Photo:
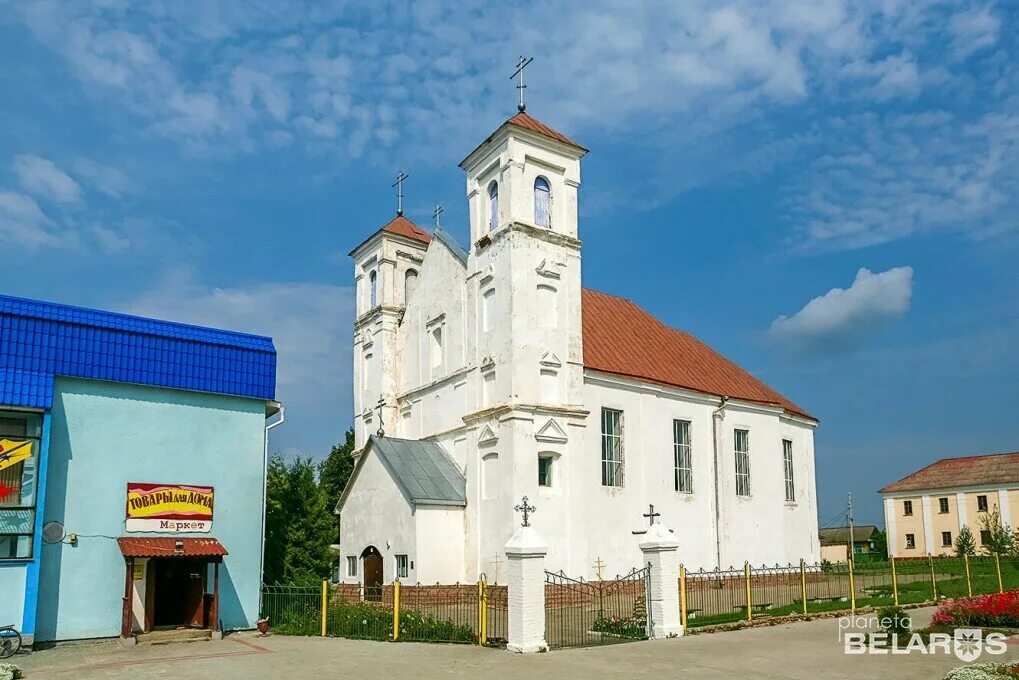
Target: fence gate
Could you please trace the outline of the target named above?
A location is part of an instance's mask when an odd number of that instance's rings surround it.
[[[546,640],[551,648],[591,646],[647,639],[652,626],[651,612],[648,606],[651,566],[647,565],[611,580],[588,581],[567,577],[563,572],[555,573],[546,571],[545,602]]]

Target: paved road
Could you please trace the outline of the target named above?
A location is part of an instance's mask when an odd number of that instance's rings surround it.
[[[538,655],[520,656],[501,651],[474,647],[405,643],[399,644],[315,638],[270,637],[263,639],[248,633],[233,635],[222,641],[148,647],[125,648],[115,643],[67,646],[40,652],[19,659],[29,680],[39,678],[97,680],[145,680],[155,678],[213,679],[286,678],[295,680],[349,677],[452,678],[495,680],[518,678],[559,680],[616,678],[657,680],[665,676],[701,680],[744,677],[794,679],[883,677],[898,680],[936,680],[961,662],[945,655],[847,656],[838,640],[838,620],[822,620],[738,631],[696,635],[682,639],[641,642],[597,648],[556,651]],[[931,610],[914,610],[914,620],[925,625]],[[1019,658],[1019,639],[1003,658]]]

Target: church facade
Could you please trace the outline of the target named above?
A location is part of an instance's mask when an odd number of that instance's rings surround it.
[[[514,509],[525,495],[536,509],[530,520],[549,545],[547,568],[575,577],[611,576],[641,565],[640,542],[650,504],[679,540],[681,561],[690,569],[818,560],[813,434],[817,419],[689,334],[666,326],[628,299],[582,288],[578,208],[582,146],[522,111],[504,123],[464,159],[471,240],[466,250],[441,228],[430,234],[400,215],[351,251],[357,290],[353,370],[357,464],[336,508],[341,524],[340,581],[366,583],[471,581],[483,573],[493,582],[505,577],[503,547],[520,521]]]

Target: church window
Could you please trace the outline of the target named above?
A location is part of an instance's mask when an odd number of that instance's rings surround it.
[[[794,469],[793,468],[793,443],[789,440],[783,440],[783,458],[785,491],[785,499],[789,502],[795,501]]]
[[[939,500],[939,514],[949,514],[949,499],[946,497],[940,497]]]
[[[682,420],[673,420],[674,446],[674,474],[675,490],[682,493],[692,493],[692,458],[690,436],[690,422]]]
[[[497,182],[492,181],[488,188],[489,205],[488,224],[488,230],[493,230],[498,226],[499,216],[499,205],[498,186]]]
[[[905,539],[906,549],[915,549],[916,546],[915,541],[915,535],[911,533],[905,534]]]
[[[347,577],[357,577],[357,556],[346,556],[347,568]]]
[[[409,568],[408,570],[409,563],[408,556],[404,554],[399,554],[395,556],[396,566],[396,578],[407,578],[409,574]]]
[[[988,512],[988,501],[986,495],[977,495],[977,506],[978,512]]]
[[[497,470],[498,466],[498,454],[493,452],[486,455],[482,458],[482,478],[481,482],[483,499],[492,499],[496,498],[497,494],[498,474]]]
[[[913,516],[913,504],[911,500],[904,500],[903,503],[903,512],[904,516]]]
[[[369,306],[371,310],[376,307],[378,303],[377,272],[373,271],[369,273]]]
[[[942,547],[953,547],[952,532],[948,531],[941,532],[942,536]]]
[[[623,487],[623,460],[622,425],[623,412],[618,410],[603,408],[601,412],[601,472],[602,486],[613,487]]]
[[[443,359],[443,339],[442,326],[438,326],[431,331],[429,335],[430,339],[430,364],[433,370],[441,367]]]
[[[482,303],[482,330],[486,332],[492,329],[493,316],[494,312],[493,307],[494,303],[495,289],[493,288],[483,292]]]
[[[0,561],[7,559],[31,559],[35,519],[36,464],[38,453],[38,440],[27,436],[28,423],[24,418],[0,418],[0,437],[15,442],[5,453],[10,456],[9,460],[17,461],[0,469]]]
[[[408,269],[405,275],[405,292],[404,303],[406,304],[409,300],[417,284],[418,272],[413,269]]]
[[[534,186],[534,220],[536,225],[545,228],[551,228],[551,191],[549,183],[547,179],[539,176],[535,179]]]
[[[538,460],[538,487],[551,487],[553,483],[553,457],[546,455],[539,455]]]
[[[734,434],[735,473],[736,495],[741,496],[751,496],[750,475],[749,436],[749,431],[742,429],[735,429]]]

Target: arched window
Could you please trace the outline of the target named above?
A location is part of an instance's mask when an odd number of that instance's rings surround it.
[[[488,190],[489,202],[489,213],[488,228],[490,231],[494,229],[498,226],[499,215],[498,200],[498,182],[492,181],[489,186]]]
[[[405,275],[405,293],[404,302],[406,305],[416,286],[418,275],[417,271],[412,269],[408,269]]]
[[[377,278],[377,273],[373,271],[369,274],[370,300],[370,308],[376,307],[378,303]]]
[[[550,185],[547,179],[539,176],[535,179],[534,186],[534,221],[537,226],[547,228],[551,228],[551,192]]]

